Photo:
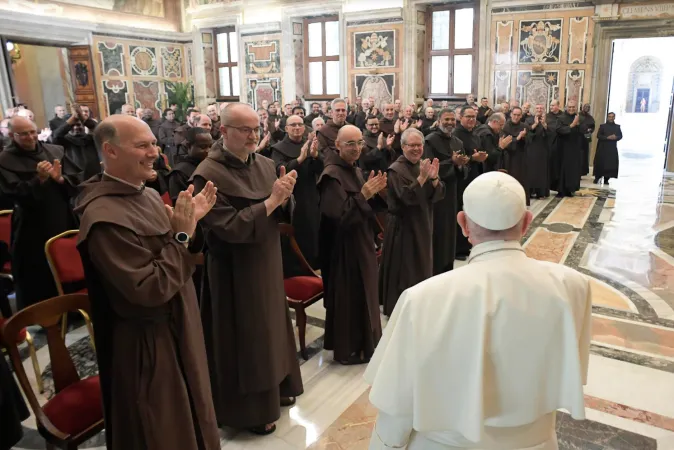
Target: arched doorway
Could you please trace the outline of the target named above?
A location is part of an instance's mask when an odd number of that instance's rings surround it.
[[[637,113],[657,113],[660,108],[660,97],[663,66],[659,58],[650,55],[640,57],[633,62],[630,67],[626,97],[627,102],[626,107],[626,112]]]

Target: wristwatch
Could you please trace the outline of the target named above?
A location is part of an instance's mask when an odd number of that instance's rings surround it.
[[[174,235],[174,239],[179,243],[186,246],[189,244],[190,239],[188,234],[184,232],[179,232]]]

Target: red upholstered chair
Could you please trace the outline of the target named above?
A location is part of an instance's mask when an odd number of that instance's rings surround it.
[[[161,195],[162,201],[163,201],[165,205],[173,206],[170,196],[168,191]]]
[[[70,294],[49,299],[30,306],[15,314],[5,323],[3,335],[8,348],[12,365],[24,394],[36,418],[38,432],[47,441],[47,449],[61,448],[68,450],[76,449],[82,443],[99,433],[104,428],[102,398],[98,375],[81,380],[59,332],[59,324],[63,315],[71,311],[81,311],[90,314],[90,306],[87,294]],[[40,406],[22,364],[16,342],[21,332],[29,325],[40,325],[46,330],[47,340],[54,382],[55,394],[46,404]]]
[[[80,255],[76,247],[78,238],[79,230],[69,230],[49,239],[45,244],[45,252],[57,289],[58,295],[65,295],[63,284],[81,282],[85,280],[84,270]],[[93,332],[89,316],[86,312],[81,311],[86,323],[89,332],[93,337]],[[65,337],[67,329],[67,315],[63,315],[61,336]],[[87,289],[85,288],[76,293],[87,293]]]
[[[323,281],[321,277],[309,264],[300,249],[294,236],[294,228],[288,224],[279,224],[280,232],[289,239],[291,247],[303,267],[309,275],[307,276],[297,276],[284,279],[284,288],[289,307],[294,309],[296,313],[296,321],[298,330],[301,354],[305,360],[309,360],[306,348],[306,329],[307,317],[305,309],[315,303],[323,297]]]

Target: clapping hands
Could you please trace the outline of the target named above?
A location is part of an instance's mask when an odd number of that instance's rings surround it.
[[[368,200],[376,194],[386,187],[387,181],[387,174],[380,171],[375,175],[375,171],[371,171],[367,182],[363,186],[361,190],[361,194]]]
[[[276,207],[280,206],[292,195],[297,177],[297,172],[293,170],[287,174],[285,166],[280,166],[279,173],[279,177],[275,182],[272,188],[272,192],[269,198]]]
[[[55,159],[53,164],[48,161],[40,161],[37,165],[37,174],[40,181],[42,183],[46,182],[49,178],[59,183],[63,183],[64,179],[62,175],[62,167],[60,161],[57,159]]]
[[[429,179],[433,180],[437,178],[439,170],[439,160],[436,158],[431,161],[430,159],[423,159],[420,164],[420,174],[417,180],[422,187],[424,183]]]

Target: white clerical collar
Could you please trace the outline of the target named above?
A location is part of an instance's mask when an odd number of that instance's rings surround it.
[[[144,183],[139,186],[117,177],[113,176],[110,174],[104,171],[103,174],[108,177],[114,180],[132,187],[137,190],[140,191],[144,189]]]
[[[504,240],[495,240],[481,243],[477,245],[471,250],[470,255],[467,261],[469,263],[480,256],[492,253],[506,251],[518,251],[524,253],[524,251],[519,241],[513,240],[506,241]]]

